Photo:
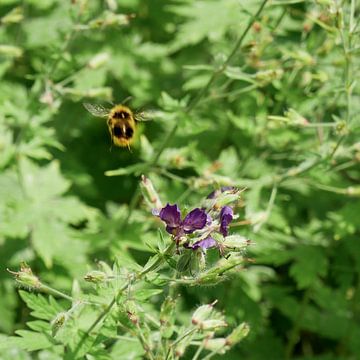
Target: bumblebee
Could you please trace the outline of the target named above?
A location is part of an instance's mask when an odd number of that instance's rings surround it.
[[[99,104],[83,103],[84,107],[94,116],[103,118],[107,118],[107,124],[112,142],[115,146],[124,147],[128,147],[130,150],[130,146],[133,142],[137,131],[137,122],[150,120],[150,114],[146,112],[134,112],[128,107],[122,104],[115,105],[111,108],[107,108]]]

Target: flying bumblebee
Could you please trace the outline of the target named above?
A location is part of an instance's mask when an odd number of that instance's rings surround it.
[[[134,141],[137,129],[137,122],[150,120],[151,113],[147,112],[134,112],[128,107],[122,104],[115,105],[111,108],[107,108],[99,104],[83,103],[84,107],[94,116],[103,118],[107,118],[107,123],[112,143],[117,146],[122,147],[128,147],[130,150],[130,146]]]

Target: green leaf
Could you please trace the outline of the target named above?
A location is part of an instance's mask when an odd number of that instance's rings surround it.
[[[50,347],[55,346],[49,334],[40,333],[26,330],[17,330],[16,333],[19,337],[10,337],[10,340],[13,345],[17,346],[22,349],[29,351],[33,351],[50,348]]]
[[[33,310],[31,313],[31,315],[37,318],[50,321],[60,312],[64,310],[55,300],[55,299],[49,296],[49,300],[42,295],[38,294],[38,295],[21,290],[20,289],[19,293],[21,297],[25,302],[28,307]]]
[[[296,281],[299,288],[305,288],[310,286],[321,276],[325,276],[327,272],[328,268],[328,262],[327,258],[322,249],[318,247],[305,246],[301,246],[294,250],[293,251],[294,260],[295,260],[290,269],[290,274]]]
[[[164,292],[164,290],[162,289],[141,289],[136,291],[134,298],[139,301],[142,302],[149,299],[154,296],[155,296]]]
[[[61,175],[60,170],[59,162],[55,161],[52,162],[48,165],[40,168],[28,159],[22,159],[20,163],[20,170],[23,182],[24,189],[29,197],[39,202],[43,200],[51,198],[55,196],[63,194],[70,187],[70,183]]]

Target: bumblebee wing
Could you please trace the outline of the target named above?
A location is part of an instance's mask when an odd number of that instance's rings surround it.
[[[87,111],[88,111],[93,115],[97,117],[107,117],[109,114],[110,110],[106,108],[101,105],[97,104],[85,103],[83,103],[83,105]]]
[[[151,121],[154,116],[155,112],[151,111],[138,111],[140,112],[135,112],[134,117],[135,120],[138,121]]]

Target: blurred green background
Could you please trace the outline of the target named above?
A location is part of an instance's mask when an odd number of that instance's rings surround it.
[[[160,150],[166,136],[176,124],[177,128],[157,162],[146,173],[154,183],[164,202],[178,202],[182,208],[197,206],[202,198],[219,186],[230,185],[246,188],[232,232],[246,236],[253,242],[248,253],[249,266],[224,283],[204,289],[181,288],[183,317],[198,304],[217,300],[231,323],[250,322],[250,336],[224,359],[360,359],[360,201],[359,85],[356,81],[359,68],[359,4],[355,1],[312,0],[273,0],[268,2],[260,17],[253,25],[228,67],[221,67],[261,2],[254,0],[151,0],[72,0],[0,0],[0,333],[0,349],[6,349],[6,336],[25,326],[29,314],[7,269],[17,269],[21,260],[27,261],[41,279],[64,291],[71,289],[73,278],[81,282],[83,275],[98,260],[112,261],[120,256],[129,256],[144,264],[150,253],[144,242],[156,243],[156,225],[142,201],[136,201],[139,176],[146,169],[142,166]],[[130,95],[132,108],[153,111],[154,120],[140,125],[137,140],[131,150],[111,147],[106,123],[86,112],[81,102],[105,104],[121,102]],[[43,352],[30,354],[20,349],[4,350],[0,359],[52,358]],[[189,114],[183,110],[219,68],[221,72]],[[127,218],[129,202],[134,208],[125,230],[120,231],[121,225]],[[106,176],[104,172],[118,169],[117,176]]]

